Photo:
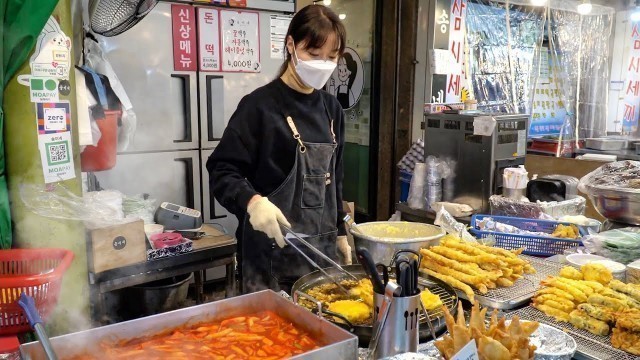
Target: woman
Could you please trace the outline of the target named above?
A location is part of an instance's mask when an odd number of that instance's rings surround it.
[[[352,55],[347,52],[345,52],[338,62],[338,78],[340,82],[335,90],[336,97],[344,109],[348,109],[355,105],[356,100],[352,90],[353,84],[357,75],[357,64]]]
[[[336,261],[338,250],[349,264],[351,254],[342,220],[342,156],[344,141],[344,116],[340,105],[335,98],[321,89],[333,72],[345,46],[345,29],[335,13],[324,6],[310,5],[299,11],[291,21],[286,38],[287,57],[277,79],[246,96],[241,100],[226,129],[218,146],[207,162],[212,192],[221,205],[237,216],[240,224],[236,235],[239,246],[238,256],[241,291],[247,293],[268,288],[288,291],[297,278],[314,270],[308,262],[290,246],[285,246],[281,223],[296,232],[308,236],[306,240]],[[329,266],[310,251],[304,251],[321,266]],[[293,240],[300,249],[306,248]]]

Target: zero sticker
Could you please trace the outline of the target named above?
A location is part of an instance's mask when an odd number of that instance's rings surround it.
[[[61,108],[44,108],[44,130],[49,131],[66,130],[66,113],[65,109]]]

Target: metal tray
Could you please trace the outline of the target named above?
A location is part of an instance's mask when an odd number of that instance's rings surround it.
[[[54,349],[59,356],[71,357],[86,353],[101,353],[100,344],[103,340],[109,342],[133,339],[160,333],[179,327],[193,325],[199,323],[218,320],[268,310],[273,311],[310,334],[317,341],[325,346],[291,358],[294,359],[311,359],[315,360],[338,359],[355,359],[357,355],[357,337],[323,319],[316,316],[304,308],[296,305],[270,290],[265,290],[259,292],[147,317],[52,338],[51,342]],[[23,359],[47,359],[40,343],[36,342],[20,345],[20,351]]]
[[[577,351],[574,357],[575,359],[596,360],[632,360],[640,358],[623,351],[615,348],[611,345],[610,336],[599,336],[592,334],[588,331],[574,328],[571,324],[558,322],[533,307],[529,306],[506,314],[506,318],[511,318],[517,315],[520,319],[539,322],[548,325],[561,329],[573,337],[577,344]]]
[[[526,274],[520,279],[515,282],[513,286],[509,287],[499,287],[495,289],[490,289],[487,294],[480,294],[475,288],[475,299],[482,305],[491,309],[506,310],[510,310],[527,304],[533,296],[541,287],[540,282],[548,276],[557,276],[564,265],[559,263],[553,262],[538,258],[524,255],[520,255],[519,257],[530,262],[537,272],[534,274]],[[462,290],[455,289],[459,298],[469,300]]]
[[[627,146],[627,142],[621,139],[603,138],[587,138],[585,147],[589,149],[601,150],[604,151],[621,150]]]

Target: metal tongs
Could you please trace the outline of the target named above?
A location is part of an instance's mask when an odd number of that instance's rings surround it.
[[[294,232],[288,227],[280,223],[280,226],[289,234],[290,234],[304,245],[330,264],[340,272],[357,281],[359,280],[358,278],[343,268],[337,263]],[[283,240],[297,251],[314,267],[322,273],[335,284],[342,291],[346,294],[349,294],[349,291],[341,285],[337,279],[328,273],[289,239],[285,236]]]

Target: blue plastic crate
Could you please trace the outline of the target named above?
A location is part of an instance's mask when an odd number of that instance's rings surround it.
[[[496,241],[495,246],[509,250],[525,248],[522,254],[538,256],[551,256],[559,254],[563,254],[564,250],[583,245],[579,240],[575,240],[551,237],[551,233],[555,230],[558,224],[569,225],[569,223],[547,220],[509,217],[505,216],[481,215],[472,215],[471,224],[472,228],[471,231],[477,238],[486,238],[492,235]],[[548,233],[549,237],[527,235],[523,235],[479,230],[477,222],[487,217],[492,218],[494,221],[514,226],[523,230]],[[581,236],[585,235],[581,230]]]

